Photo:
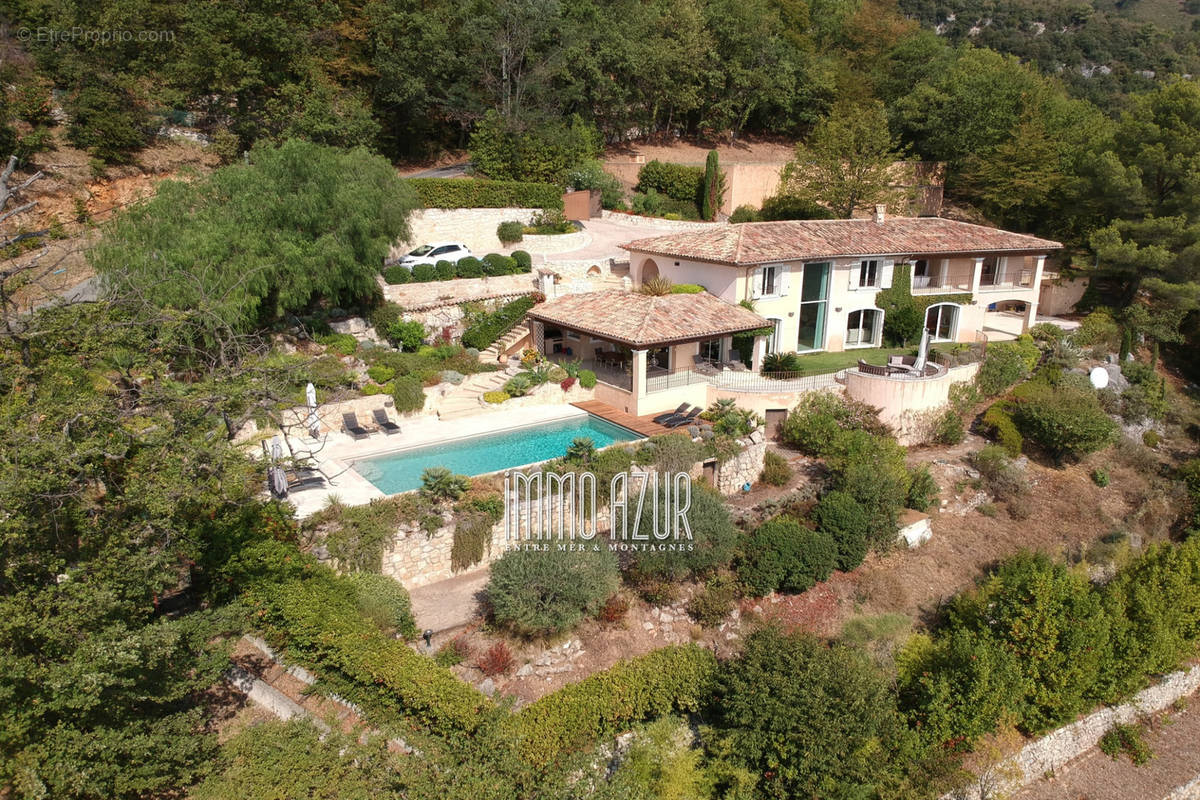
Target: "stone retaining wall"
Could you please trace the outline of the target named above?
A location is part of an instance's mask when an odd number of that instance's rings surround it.
[[[750,436],[748,443],[740,453],[719,466],[716,477],[716,488],[721,494],[728,495],[741,491],[744,483],[757,484],[762,471],[767,447],[763,431],[761,429]]]
[[[1073,724],[1058,729],[1026,746],[1016,754],[991,769],[992,775],[998,784],[991,796],[997,797],[1033,782],[1059,769],[1097,745],[1100,739],[1113,725],[1135,723],[1141,717],[1164,710],[1177,700],[1193,693],[1200,687],[1200,665],[1187,670],[1173,673],[1157,684],[1138,693],[1131,702],[1098,711]],[[940,800],[983,800],[978,785],[973,785],[943,796]]]
[[[601,219],[621,222],[628,225],[661,228],[669,228],[680,231],[709,229],[726,223],[679,220],[669,220],[662,218],[628,214],[604,210],[601,215]]]
[[[396,258],[408,252],[417,245],[439,241],[461,242],[478,256],[505,249],[496,236],[496,229],[502,221],[517,221],[527,224],[542,209],[520,208],[479,208],[475,209],[427,209],[414,211],[409,220],[410,236],[408,241],[395,243],[389,253],[389,258]]]

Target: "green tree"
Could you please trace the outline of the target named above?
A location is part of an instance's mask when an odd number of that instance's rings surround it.
[[[155,197],[120,214],[88,256],[110,290],[120,295],[140,298],[157,314],[165,310],[188,311],[207,341],[225,340],[309,308],[317,300],[350,306],[374,303],[378,293],[375,277],[391,243],[408,234],[407,215],[417,205],[414,195],[386,161],[360,149],[344,151],[294,140],[277,147],[257,146],[248,165],[234,164],[192,182],[169,181],[161,184]]]
[[[702,192],[701,217],[706,220],[714,220],[720,207],[722,196],[723,182],[718,161],[718,154],[716,150],[711,150],[707,157]]]
[[[1116,134],[1116,151],[1124,163],[1136,167],[1140,172],[1150,212],[1158,215],[1185,214],[1194,217],[1200,210],[1196,197],[1200,192],[1200,118],[1200,87],[1189,81],[1180,80],[1171,82],[1148,93],[1131,98],[1131,107],[1121,118]]]
[[[897,191],[893,186],[892,165],[904,156],[888,131],[886,114],[882,104],[875,102],[862,107],[837,106],[815,128],[807,141],[797,145],[794,160],[786,165],[781,176],[781,193],[819,200],[841,217],[852,217],[855,210],[896,199]]]

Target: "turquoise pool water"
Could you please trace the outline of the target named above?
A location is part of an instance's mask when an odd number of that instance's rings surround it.
[[[590,437],[598,449],[619,441],[630,441],[641,437],[629,430],[590,415],[586,417],[547,423],[432,445],[357,461],[353,468],[387,495],[420,488],[422,471],[429,467],[443,466],[455,473],[471,476],[490,473],[559,457],[565,454],[568,445],[577,437]]]

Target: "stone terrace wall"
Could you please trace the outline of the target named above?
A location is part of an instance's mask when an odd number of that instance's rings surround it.
[[[764,432],[760,429],[752,434],[742,452],[719,466],[716,477],[716,488],[721,494],[728,495],[738,493],[745,483],[757,484],[762,471],[767,447]]]
[[[518,221],[528,224],[533,216],[542,210],[527,208],[480,208],[476,209],[426,209],[413,212],[409,220],[411,234],[408,241],[395,244],[388,255],[392,258],[399,257],[418,245],[435,241],[454,241],[463,243],[478,256],[505,249],[496,236],[497,225],[505,221]]]

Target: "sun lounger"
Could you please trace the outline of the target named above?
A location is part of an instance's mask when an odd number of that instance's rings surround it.
[[[691,411],[687,415],[678,416],[661,424],[665,427],[670,428],[675,428],[690,424],[702,411],[697,407],[693,407]]]
[[[740,353],[736,350],[729,350],[728,360],[724,364],[724,366],[736,372],[743,372],[747,371],[747,367],[742,363]]]
[[[370,435],[371,431],[359,424],[355,412],[343,413],[344,430],[355,440],[366,438]]]
[[[678,408],[671,412],[663,413],[652,419],[656,423],[661,424],[670,419],[685,414],[690,404],[686,402],[681,404]]]
[[[387,435],[397,434],[401,432],[400,426],[389,419],[384,409],[377,409],[373,411],[373,417],[378,427]]]

